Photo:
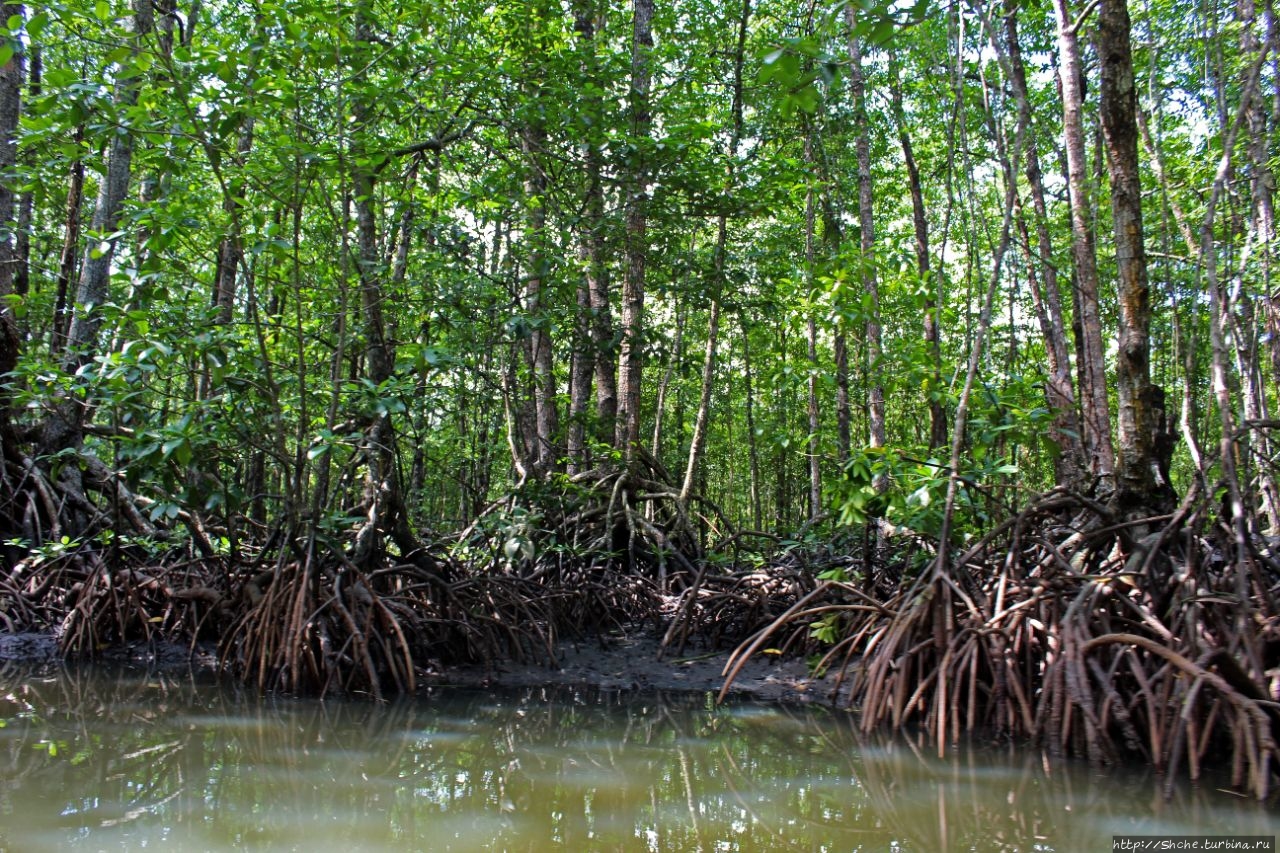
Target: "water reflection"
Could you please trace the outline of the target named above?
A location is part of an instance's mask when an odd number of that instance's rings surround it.
[[[1108,850],[1113,832],[1274,834],[1279,823],[1258,807],[1205,786],[1178,788],[1169,802],[1142,773],[1102,775],[1074,765],[1049,771],[1039,753],[972,750],[943,763],[906,744],[860,741],[848,716],[818,708],[787,709],[743,703],[717,709],[708,697],[621,694],[550,688],[501,694],[444,690],[391,705],[258,698],[188,678],[79,670],[46,674],[0,673],[0,850],[124,849],[499,850],[1067,850]]]

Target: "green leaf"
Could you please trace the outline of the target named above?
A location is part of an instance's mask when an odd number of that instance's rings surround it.
[[[886,17],[878,21],[874,26],[871,32],[870,39],[874,44],[882,47],[888,45],[892,40],[894,33],[894,21],[890,18]]]
[[[105,0],[97,0],[94,9],[94,14],[99,20],[104,22],[112,18],[112,14],[110,4]]]
[[[190,463],[192,456],[192,452],[190,444],[185,437],[181,437],[164,442],[162,446],[162,453],[165,458],[169,458],[171,456],[182,465],[186,465]]]
[[[33,16],[26,24],[26,31],[29,37],[33,39],[38,39],[45,29],[49,21],[49,17],[48,13],[43,11]]]

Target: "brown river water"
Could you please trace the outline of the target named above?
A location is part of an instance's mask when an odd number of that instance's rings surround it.
[[[790,707],[739,701],[716,707],[712,695],[593,691],[559,687],[500,692],[443,688],[390,704],[258,697],[198,678],[82,668],[45,674],[0,670],[0,851],[126,850],[469,851],[619,850],[654,851],[1106,851],[1114,834],[1278,834],[1280,815],[1209,782],[1176,785],[1166,799],[1159,780],[1141,768],[1097,768],[1049,760],[1039,751],[961,747],[944,760],[903,740],[859,738],[850,715],[816,706]]]

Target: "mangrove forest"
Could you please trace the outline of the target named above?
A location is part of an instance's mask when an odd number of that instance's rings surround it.
[[[1280,22],[1270,0],[867,0],[519,0],[398,3],[385,0],[57,0],[0,7],[0,634],[55,637],[61,656],[87,659],[130,643],[213,650],[220,673],[262,692],[392,698],[462,664],[554,663],[564,642],[648,630],[661,657],[726,650],[725,690],[749,661],[805,659],[862,732],[910,729],[940,754],[965,737],[1005,739],[1100,763],[1143,762],[1174,779],[1221,769],[1240,792],[1270,798],[1280,766],[1280,283],[1272,279],[1280,141]]]

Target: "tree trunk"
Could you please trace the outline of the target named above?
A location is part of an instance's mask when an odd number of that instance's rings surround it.
[[[842,324],[837,326],[833,338],[833,361],[836,389],[836,455],[838,467],[842,470],[851,458],[852,446],[852,401],[850,389],[848,336]]]
[[[530,244],[524,293],[525,309],[530,321],[527,355],[533,378],[534,416],[534,450],[532,458],[536,476],[542,477],[554,470],[557,460],[556,444],[559,428],[550,321],[543,306],[543,285],[546,259],[543,245],[546,238],[546,181],[539,158],[545,142],[545,132],[540,126],[532,125],[525,128],[522,141],[527,170],[524,188],[526,205],[529,210],[526,238]]]
[[[599,440],[611,444],[615,437],[618,404],[617,367],[609,289],[609,280],[604,261],[605,245],[605,206],[602,176],[602,156],[600,142],[595,138],[596,128],[602,126],[604,116],[603,101],[596,87],[590,87],[590,94],[583,94],[590,123],[589,137],[582,145],[586,185],[582,232],[580,236],[580,255],[584,265],[584,283],[589,311],[590,346],[579,352],[595,377],[597,422],[600,428]],[[598,74],[596,21],[598,12],[595,0],[574,0],[575,25],[582,53],[581,73],[584,80],[595,80]],[[585,419],[585,398],[582,404]]]
[[[754,391],[749,339],[749,329],[744,315],[740,315],[739,319],[742,337],[743,355],[743,373],[745,401],[745,416],[747,432],[750,483],[749,490],[753,525],[756,530],[763,529],[763,513],[762,506],[759,455],[754,408]]]
[[[644,356],[644,310],[647,245],[647,224],[649,171],[647,152],[651,126],[650,104],[653,0],[634,0],[630,105],[631,154],[626,165],[625,186],[625,223],[626,269],[623,287],[622,321],[623,335],[620,359],[619,404],[615,442],[628,462],[634,460],[640,436],[641,381]]]
[[[721,307],[721,298],[725,288],[726,268],[728,211],[722,209],[718,218],[716,243],[713,261],[712,297],[699,403],[681,494],[682,499],[687,500],[691,493],[705,443],[708,426],[712,387],[714,379]],[[751,12],[750,0],[743,0],[733,60],[732,97],[731,110],[733,126],[728,146],[729,171],[727,177],[726,197],[731,197],[735,189],[736,160],[743,129],[743,68],[745,61],[745,47]]]
[[[1168,477],[1174,434],[1165,415],[1164,392],[1150,380],[1150,335],[1151,309],[1142,220],[1135,88],[1130,43],[1130,21],[1126,0],[1102,0],[1099,6],[1097,43],[1101,66],[1100,113],[1107,150],[1118,275],[1118,299],[1120,311],[1120,336],[1116,367],[1119,414],[1116,503],[1127,512],[1154,514],[1168,512],[1177,501]]]
[[[376,177],[362,140],[358,137],[351,150],[351,161],[355,167],[351,178],[356,210],[357,238],[357,261],[364,335],[364,377],[379,397],[363,439],[367,463],[364,490],[365,521],[357,531],[352,549],[352,563],[368,569],[380,562],[385,554],[385,539],[390,535],[405,560],[419,554],[420,544],[410,526],[397,464],[397,440],[392,417],[395,408],[384,394],[391,392],[388,385],[394,374],[395,355],[392,341],[388,339],[383,313],[386,296],[383,280],[383,266],[378,233]],[[355,132],[363,136],[367,131],[369,107],[368,94],[362,93],[355,97],[352,112]],[[361,8],[356,14],[355,33],[357,45],[366,48],[374,44],[374,36]]]
[[[674,309],[675,334],[671,347],[667,351],[666,364],[656,392],[654,421],[650,449],[651,455],[656,459],[662,459],[662,433],[668,394],[672,380],[678,367],[684,363],[684,336],[688,309],[686,304],[677,294]],[[681,439],[682,423],[678,422],[677,437]]]
[[[566,472],[571,477],[583,471],[587,463],[586,438],[586,424],[594,360],[592,349],[590,296],[587,284],[583,282],[576,289],[576,311],[574,320],[572,352],[570,360],[569,403],[566,434]]]
[[[68,350],[62,366],[70,373],[91,359],[101,321],[100,307],[109,299],[110,269],[116,247],[116,239],[105,239],[117,230],[122,207],[129,188],[134,138],[132,133],[113,133],[109,144],[107,172],[101,184],[91,225],[92,234],[81,265],[81,274],[68,337]],[[134,67],[130,61],[122,64],[121,76],[117,79],[114,99],[117,111],[123,114],[137,104],[141,80],[136,76],[128,76]],[[134,31],[130,46],[131,57],[138,53],[153,24],[150,0],[134,0]]]
[[[883,349],[880,320],[878,284],[876,268],[874,215],[870,149],[870,126],[866,108],[866,88],[862,64],[861,40],[851,33],[848,43],[850,62],[850,86],[853,98],[858,192],[858,215],[860,227],[860,266],[863,289],[870,305],[865,327],[868,386],[868,443],[871,448],[883,448],[886,442],[885,403],[881,361]],[[845,6],[847,19],[852,27],[854,19],[854,6]],[[884,488],[885,482],[877,482],[877,489]]]
[[[1243,96],[1249,105],[1244,113],[1250,170],[1251,224],[1251,241],[1257,248],[1261,298],[1266,319],[1268,350],[1273,365],[1280,352],[1280,344],[1272,328],[1273,312],[1265,309],[1272,304],[1272,254],[1274,250],[1275,233],[1273,196],[1275,180],[1270,164],[1267,122],[1260,91],[1255,80],[1252,91]],[[1252,334],[1252,344],[1247,374],[1242,369],[1242,382],[1247,379],[1250,392],[1246,399],[1246,417],[1262,420],[1268,417],[1265,380],[1259,357],[1257,335]],[[1253,62],[1262,53],[1262,44],[1258,36],[1258,15],[1254,0],[1238,0],[1237,9],[1241,27],[1241,51],[1246,61]],[[1263,508],[1270,534],[1280,533],[1280,490],[1270,465],[1261,465],[1258,470]],[[1255,437],[1260,458],[1270,459],[1274,448],[1273,437],[1265,431]],[[1236,334],[1238,349],[1244,336]],[[1258,328],[1250,317],[1249,329]],[[1250,305],[1250,315],[1258,310]],[[1268,6],[1267,17],[1271,17]]]
[[[229,182],[223,203],[223,209],[228,218],[228,230],[221,241],[218,250],[217,274],[214,291],[214,304],[216,308],[216,321],[222,325],[230,324],[234,316],[234,308],[239,270],[243,257],[240,216],[243,206],[244,182],[240,174],[252,149],[254,129],[254,115],[250,112],[243,118],[237,142],[235,168],[238,174]]]
[[[1047,356],[1046,401],[1054,417],[1050,437],[1060,450],[1055,460],[1055,482],[1069,488],[1080,488],[1088,473],[1077,410],[1064,313],[1049,229],[1047,204],[1037,146],[1032,127],[1032,111],[1017,25],[1017,7],[1013,0],[1007,0],[1004,19],[1005,29],[1004,47],[1008,62],[1007,76],[1017,104],[1019,126],[1025,137],[1025,176],[1032,203],[1037,253],[1033,257],[1031,240],[1024,239],[1030,267],[1028,277]],[[1028,238],[1025,213],[1019,205],[1018,226]],[[993,31],[990,40],[998,52],[1001,46]]]
[[[380,394],[385,382],[392,376],[393,356],[386,338],[382,307],[381,265],[375,211],[375,182],[371,171],[359,168],[353,177],[353,194],[356,201],[358,268],[364,336],[365,377],[376,389],[373,393]],[[390,528],[399,496],[395,462],[395,436],[392,428],[390,407],[381,406],[373,414],[364,441],[367,458],[364,498],[367,519],[357,533],[351,560],[358,566],[370,567],[382,558],[384,535]],[[360,159],[359,152],[353,152],[355,161]],[[357,125],[361,119],[357,110]]]
[[[17,134],[20,122],[22,86],[24,82],[23,53],[16,49],[0,71],[0,236],[0,300],[15,292],[14,284],[19,260],[11,237],[14,227],[17,150]],[[20,341],[16,319],[10,303],[6,301],[0,303],[0,374],[8,373],[16,367],[20,349]],[[21,3],[6,3],[2,6],[6,19],[25,16]],[[0,407],[0,426],[7,433],[9,408],[7,400]]]
[[[816,521],[821,511],[821,491],[822,487],[819,436],[820,423],[818,393],[818,383],[817,330],[814,309],[811,304],[807,310],[806,324],[808,369],[807,396],[808,435],[806,446],[809,479],[807,517],[809,521]],[[816,260],[816,217],[815,190],[811,183],[806,193],[804,230],[805,262],[805,285],[809,294],[813,291]],[[804,148],[805,161],[812,171],[815,162],[813,138],[816,130],[810,125],[805,139]]]
[[[1099,284],[1094,237],[1089,212],[1083,114],[1083,72],[1075,23],[1065,0],[1053,0],[1058,26],[1059,76],[1062,94],[1064,131],[1072,237],[1072,252],[1075,270],[1075,295],[1078,306],[1081,405],[1084,443],[1092,475],[1101,480],[1105,492],[1113,487],[1114,456],[1111,438],[1111,420],[1106,384],[1106,376],[1099,304]]]
[[[1249,68],[1236,118],[1221,129],[1222,150],[1213,185],[1205,205],[1204,217],[1200,231],[1200,255],[1203,265],[1205,288],[1209,297],[1209,320],[1212,388],[1219,414],[1221,483],[1226,485],[1223,522],[1230,526],[1235,539],[1237,614],[1238,623],[1243,626],[1256,617],[1251,602],[1255,597],[1250,591],[1251,576],[1256,570],[1251,567],[1250,520],[1236,461],[1236,433],[1229,374],[1225,316],[1227,305],[1218,275],[1218,253],[1214,244],[1215,218],[1218,204],[1227,185],[1232,168],[1232,158],[1238,132],[1245,119],[1265,55],[1261,53]],[[1251,664],[1255,671],[1262,671],[1260,661],[1252,654]],[[1253,654],[1257,649],[1244,649]]]
[[[1002,153],[1008,163],[1003,214],[998,241],[993,253],[991,274],[981,306],[978,325],[974,332],[970,350],[964,385],[957,403],[949,464],[948,482],[936,560],[933,564],[934,577],[949,575],[951,567],[951,545],[953,519],[961,480],[961,463],[965,440],[970,402],[978,376],[985,342],[991,328],[995,297],[1011,235],[1013,215],[1017,196],[1016,176],[1026,141],[1022,126],[1018,125],[1011,151]],[[997,139],[997,144],[1003,149],[1003,143]]]
[[[49,349],[52,356],[58,356],[65,348],[70,316],[68,301],[70,283],[76,276],[81,224],[81,211],[85,170],[83,159],[78,157],[72,161],[69,171],[64,221],[64,236],[55,287],[55,302],[51,328]],[[73,138],[78,149],[84,138],[84,125],[79,125]]]
[[[913,245],[920,286],[926,294],[924,304],[923,335],[931,363],[928,396],[930,423],[928,445],[932,451],[946,446],[948,429],[942,395],[940,331],[938,321],[939,308],[934,285],[932,281],[928,223],[919,169],[914,156],[914,149],[904,114],[899,65],[891,56],[890,63],[890,93],[894,119],[906,169],[911,200],[914,241]]]
[[[35,194],[33,189],[29,188],[24,190],[20,196],[17,215],[15,244],[16,264],[13,281],[13,293],[24,297],[28,292],[30,285],[30,265],[32,226],[33,222]],[[30,96],[33,101],[40,96],[42,89],[42,51],[40,45],[32,43],[27,85]],[[20,10],[10,14],[20,14]]]
[[[710,405],[716,364],[716,351],[719,331],[720,311],[720,302],[718,292],[712,299],[708,321],[708,329],[700,390],[699,404],[695,420],[685,472],[680,494],[682,500],[687,500],[692,493],[695,479],[705,444],[709,420]],[[719,251],[723,251],[725,223],[722,218],[720,225],[720,238],[721,246]],[[723,271],[717,270],[713,274],[718,275]]]
[[[112,133],[108,149],[106,173],[101,183],[91,224],[91,233],[81,265],[79,282],[62,361],[63,368],[69,375],[91,360],[97,348],[97,339],[102,320],[101,306],[109,300],[110,272],[117,241],[109,236],[117,231],[124,201],[128,193],[135,135],[129,132]],[[82,436],[84,407],[79,401],[72,400],[58,407],[45,421],[41,443],[43,452],[50,453],[79,445]],[[142,82],[140,75],[133,74],[135,63],[130,59],[121,63],[121,76],[117,78],[114,97],[117,114],[127,114],[137,103]],[[153,28],[152,0],[133,0],[134,28],[129,44],[130,57],[136,56]]]

